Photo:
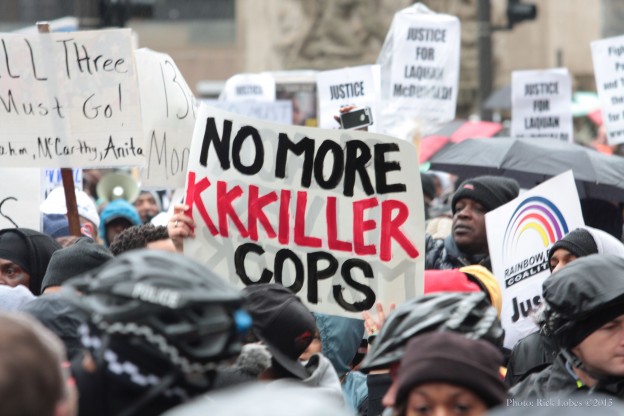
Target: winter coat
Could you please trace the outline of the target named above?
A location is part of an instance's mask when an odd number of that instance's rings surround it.
[[[426,235],[425,248],[426,246],[425,263],[425,269],[448,269],[459,268],[470,265],[481,265],[491,271],[492,270],[489,254],[485,255],[478,255],[470,256],[461,252],[454,241],[451,234],[444,239],[433,239],[430,235]]]
[[[341,385],[345,400],[352,410],[358,410],[366,403],[368,396],[368,390],[366,384],[366,376],[358,371],[351,371],[350,365],[357,352],[364,334],[364,324],[362,320],[315,313],[315,317],[321,340],[323,355],[329,359],[341,380]]]
[[[325,397],[332,398],[332,401],[344,403],[344,398],[343,396],[339,378],[330,361],[326,357],[318,353],[311,356],[306,365],[306,368],[311,376],[301,381],[307,386],[315,388],[315,390],[322,392]]]
[[[523,380],[531,374],[539,372],[552,364],[558,353],[558,349],[554,340],[540,331],[530,334],[519,341],[514,347],[509,360],[505,380],[509,386],[513,386]]]

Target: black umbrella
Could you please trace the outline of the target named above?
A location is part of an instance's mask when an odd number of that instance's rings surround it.
[[[516,139],[512,138],[488,138],[486,139],[469,139],[443,149],[430,159],[431,169],[444,171],[467,178],[487,174],[515,178],[523,188],[529,189],[549,178],[569,170],[573,171],[580,198],[588,197],[618,201],[624,201],[624,157],[605,155],[590,148],[555,139],[537,138]]]

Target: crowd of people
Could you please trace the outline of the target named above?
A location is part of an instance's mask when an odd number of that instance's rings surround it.
[[[485,175],[460,181],[440,172],[422,175],[427,215],[424,294],[399,305],[378,305],[357,319],[314,313],[290,290],[276,283],[255,284],[241,291],[183,254],[184,238],[194,238],[194,221],[180,204],[167,215],[166,225],[152,224],[163,210],[158,193],[143,191],[134,202],[118,199],[97,205],[95,196],[76,190],[82,236],[70,236],[62,187],[52,192],[42,205],[43,232],[20,228],[0,229],[0,414],[13,415],[242,415],[457,415],[508,414],[539,409],[546,414],[567,414],[568,408],[583,408],[586,415],[609,411],[622,413],[619,399],[624,397],[624,246],[621,239],[621,215],[607,222],[620,225],[594,229],[587,215],[588,226],[572,230],[550,248],[548,260],[552,274],[543,285],[544,304],[532,313],[540,329],[517,343],[511,351],[503,348],[504,331],[500,319],[503,299],[498,279],[492,274],[484,214],[518,197],[519,185],[512,179]]]

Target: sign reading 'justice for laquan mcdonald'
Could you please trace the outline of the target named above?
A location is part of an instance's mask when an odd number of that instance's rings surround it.
[[[15,166],[48,167],[87,167],[133,165],[143,165],[143,157],[140,102],[129,29],[62,33],[46,33],[29,35],[15,34],[0,34],[0,165],[4,167]]]

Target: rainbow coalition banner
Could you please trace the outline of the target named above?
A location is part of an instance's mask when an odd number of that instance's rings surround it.
[[[377,302],[398,304],[422,292],[424,261],[424,210],[416,150],[412,144],[395,138],[359,131],[329,130],[279,124],[240,116],[201,104],[191,146],[185,200],[196,223],[195,238],[185,241],[184,253],[206,265],[225,279],[240,287],[261,283],[279,283],[291,289],[314,311],[346,316],[358,317]]]
[[[548,251],[553,244],[574,229],[584,225],[580,203],[572,171],[567,171],[522,194],[518,198],[485,215],[488,242],[493,271],[499,282],[503,297],[501,320],[506,332],[504,346],[510,348],[520,339],[536,330],[533,315],[542,303],[542,283],[550,274]]]

